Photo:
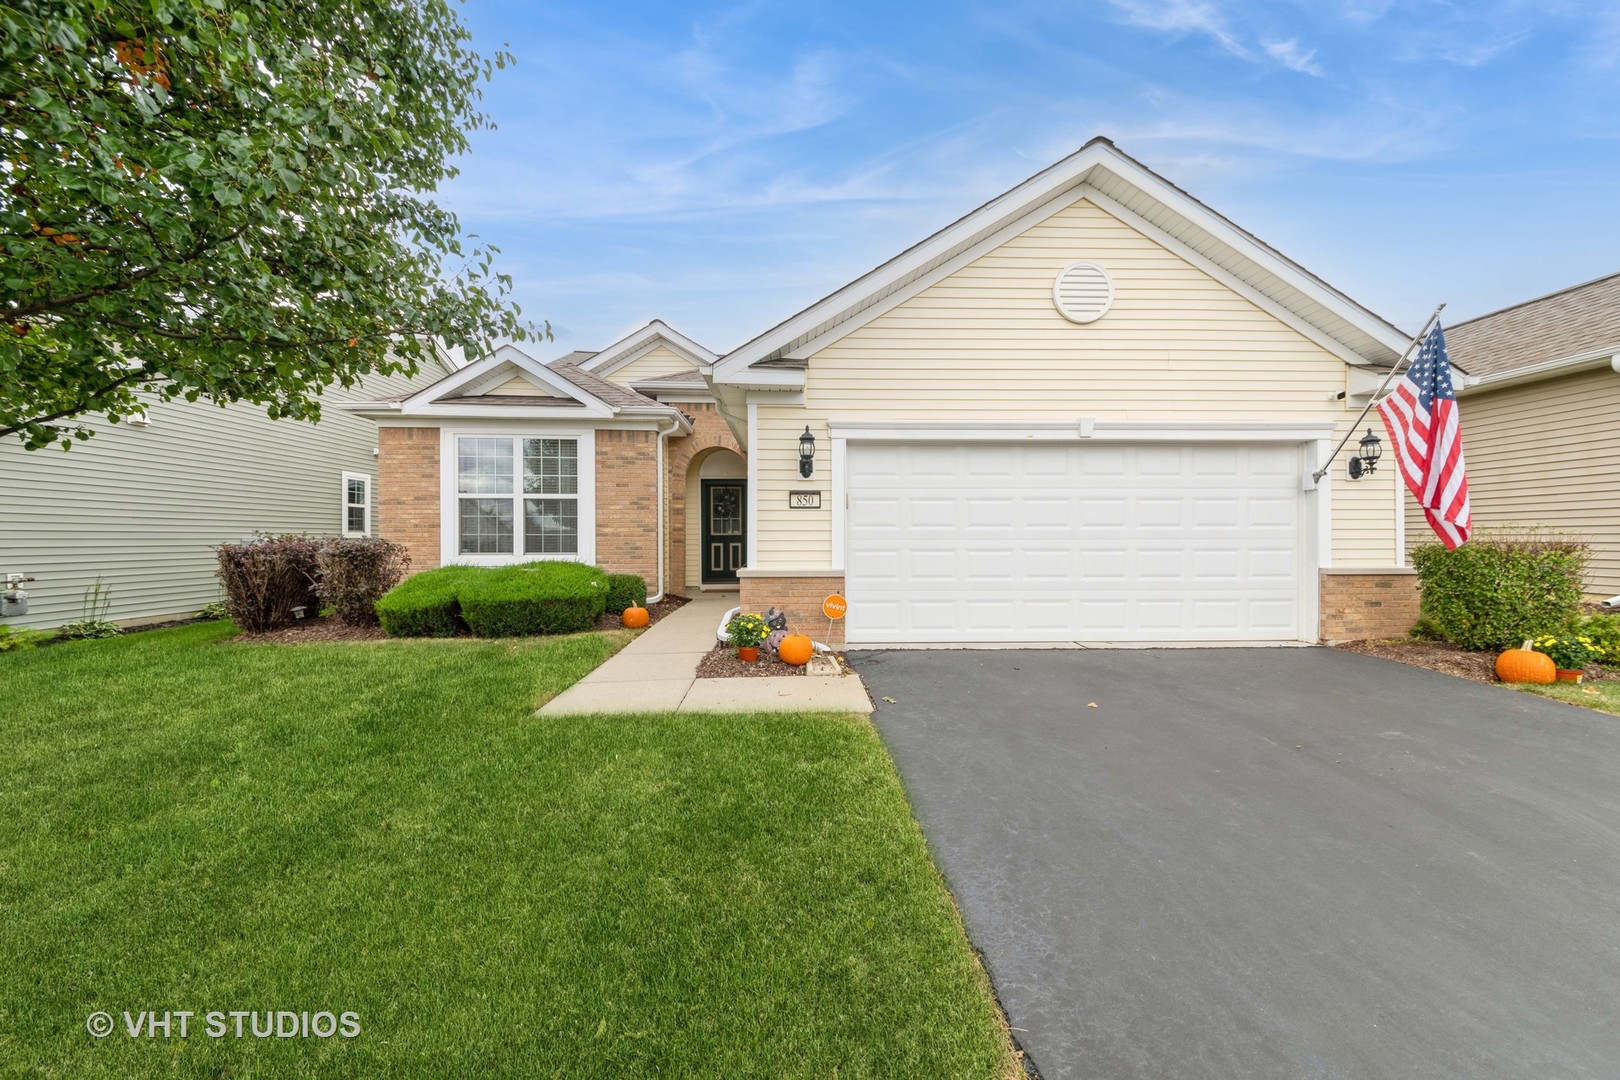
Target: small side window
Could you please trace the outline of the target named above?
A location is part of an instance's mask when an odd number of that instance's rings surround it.
[[[369,536],[370,526],[370,507],[371,479],[369,475],[344,472],[342,476],[342,535],[347,536]]]

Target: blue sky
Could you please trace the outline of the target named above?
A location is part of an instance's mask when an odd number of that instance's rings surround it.
[[[1620,4],[1614,0],[1282,1],[1266,4],[1202,0],[1012,0],[1002,3],[537,3],[473,0],[462,10],[483,52],[508,45],[518,60],[488,86],[485,105],[499,129],[480,133],[442,197],[469,231],[500,247],[526,317],[551,320],[557,339],[541,353],[601,347],[648,318],[658,316],[717,351],[729,350],[1100,134],[1398,325],[1413,330],[1442,299],[1451,322],[1620,269]]]

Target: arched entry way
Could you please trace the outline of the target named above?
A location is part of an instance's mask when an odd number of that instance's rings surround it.
[[[747,547],[746,465],[742,455],[723,447],[714,447],[695,454],[687,469],[685,500],[685,579],[689,587],[731,587],[737,584],[737,570],[745,563]]]

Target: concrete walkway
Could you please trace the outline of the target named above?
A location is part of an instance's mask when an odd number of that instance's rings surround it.
[[[828,711],[871,713],[872,704],[859,675],[696,679],[697,665],[716,643],[715,631],[722,615],[737,602],[735,592],[698,597],[645,631],[625,648],[539,710],[541,715],[566,715],[665,712],[715,712]]]

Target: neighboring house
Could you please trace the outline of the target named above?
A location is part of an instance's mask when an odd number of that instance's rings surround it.
[[[382,534],[409,542],[416,562],[578,558],[648,577],[654,592],[726,586],[737,576],[742,605],[786,607],[795,625],[831,642],[1303,641],[1405,633],[1415,616],[1413,578],[1403,563],[1402,501],[1393,468],[1351,483],[1342,452],[1319,484],[1312,479],[1354,421],[1366,385],[1402,355],[1408,336],[1100,138],[736,350],[718,358],[656,321],[600,354],[572,354],[547,366],[509,347],[413,397],[358,407],[380,423]],[[831,626],[819,613],[823,596],[846,594],[849,617]]]
[[[0,514],[0,573],[30,574],[28,614],[5,618],[7,624],[45,629],[81,618],[85,591],[100,577],[111,590],[110,619],[137,624],[187,616],[220,597],[213,545],[240,540],[257,532],[363,535],[375,532],[376,424],[333,407],[344,399],[403,391],[439,378],[455,366],[442,356],[414,376],[370,377],[354,389],[332,388],[323,395],[323,419],[316,423],[269,419],[262,407],[240,402],[223,408],[203,401],[149,402],[143,423],[95,424],[95,436],[64,451],[55,447],[26,452],[15,438],[0,440],[0,485],[6,502]]]
[[[1574,534],[1593,545],[1586,584],[1589,595],[1600,599],[1620,594],[1620,495],[1614,481],[1620,467],[1620,273],[1509,307],[1445,329],[1449,358],[1467,377],[1456,382],[1474,527],[1544,526]],[[1408,544],[1434,539],[1415,502],[1407,497]]]
[[[703,376],[715,355],[656,319],[600,352],[576,352],[545,364],[512,344],[417,392],[343,406],[379,423],[381,534],[408,544],[415,570],[452,562],[492,565],[541,558],[576,559],[645,578],[652,596],[704,589],[735,589],[745,555],[746,473],[739,447]]]

